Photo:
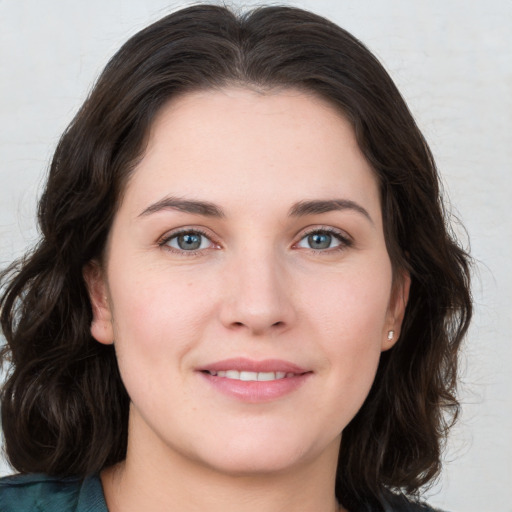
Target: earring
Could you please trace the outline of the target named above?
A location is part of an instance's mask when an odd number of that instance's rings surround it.
[[[393,340],[395,332],[393,331],[395,330],[390,330],[389,332],[388,330],[387,338],[389,341]]]

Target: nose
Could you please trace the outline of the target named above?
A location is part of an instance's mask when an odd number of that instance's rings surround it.
[[[221,306],[220,316],[222,324],[229,329],[244,330],[253,335],[266,335],[281,332],[290,328],[296,319],[296,312],[292,299],[292,287],[283,264],[269,249],[264,255],[261,250],[251,255],[244,254],[232,260],[224,280],[224,299]]]

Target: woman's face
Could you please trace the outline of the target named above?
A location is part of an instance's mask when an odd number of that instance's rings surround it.
[[[397,338],[405,305],[407,283],[392,288],[392,269],[385,245],[378,188],[374,174],[358,148],[351,125],[325,101],[299,91],[283,90],[263,94],[236,87],[222,90],[191,93],[168,103],[153,124],[146,153],[129,181],[111,229],[103,268],[91,264],[85,272],[93,305],[92,335],[101,343],[114,343],[124,384],[131,398],[129,452],[150,459],[192,461],[219,471],[240,474],[280,470],[322,459],[336,461],[342,431],[365,401],[375,375],[381,351],[392,346],[387,333],[393,329]]]

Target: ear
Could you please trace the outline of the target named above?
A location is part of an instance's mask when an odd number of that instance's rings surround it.
[[[382,351],[392,348],[399,338],[406,308],[408,301],[411,282],[410,273],[403,270],[394,283],[390,299],[385,326],[382,338]]]
[[[88,291],[92,309],[93,317],[91,324],[91,334],[97,341],[103,344],[112,344],[114,340],[111,309],[108,299],[107,294],[108,289],[104,275],[104,271],[98,261],[89,261],[83,268],[83,275]]]

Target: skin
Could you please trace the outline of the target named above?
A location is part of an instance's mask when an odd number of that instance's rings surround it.
[[[236,88],[191,93],[168,102],[154,122],[145,154],[128,183],[108,239],[105,262],[91,262],[84,271],[94,311],[91,331],[98,343],[115,343],[121,374],[131,399],[127,460],[103,472],[102,478],[109,511],[164,510],[170,505],[181,511],[337,511],[334,495],[334,479],[342,432],[361,406],[373,382],[381,351],[390,348],[398,337],[407,299],[408,276],[394,277],[385,244],[378,187],[374,173],[360,151],[350,124],[335,108],[311,94],[293,90],[258,92]],[[310,372],[302,386],[276,399],[254,403],[221,393],[197,370],[213,362],[234,357],[287,360]],[[168,197],[213,203],[224,212],[222,217],[157,206]],[[289,215],[303,201],[345,200],[341,209]],[[198,251],[180,250],[176,230],[201,231]],[[312,249],[312,239],[325,244]]]

